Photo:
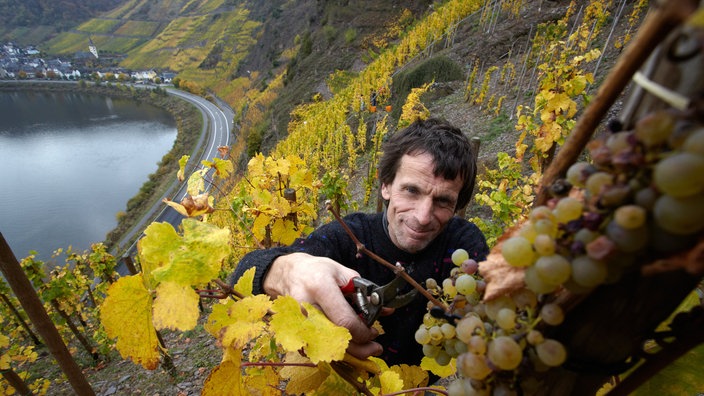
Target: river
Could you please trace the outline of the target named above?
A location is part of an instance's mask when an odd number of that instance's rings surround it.
[[[155,172],[161,159],[172,147],[177,134],[175,121],[168,112],[153,106],[132,101],[82,93],[58,92],[0,91],[0,230],[18,259],[26,257],[32,249],[37,252],[37,259],[51,263],[54,250],[71,246],[75,252],[89,249],[91,244],[102,241],[108,232],[116,226],[118,213],[126,210],[126,202],[138,193],[150,174]],[[63,266],[63,258],[57,258],[55,263]]]

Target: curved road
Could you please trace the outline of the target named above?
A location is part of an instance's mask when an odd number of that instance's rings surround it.
[[[178,97],[191,103],[198,108],[203,116],[204,123],[200,138],[192,153],[187,166],[189,173],[202,168],[201,160],[211,160],[219,155],[218,146],[231,146],[234,111],[222,101],[216,98],[218,105],[199,96],[183,91],[167,87],[168,94]],[[118,257],[134,257],[136,253],[136,241],[124,250],[124,244],[131,240],[136,233],[142,233],[148,222],[168,222],[176,228],[184,217],[172,208],[164,204],[160,199],[136,225],[119,240],[117,246],[122,248]],[[180,184],[175,180],[161,198],[168,198],[175,202],[180,202],[186,194],[187,180]],[[196,153],[202,153],[196,159]],[[194,162],[198,167],[193,168]],[[157,217],[153,215],[158,211]]]

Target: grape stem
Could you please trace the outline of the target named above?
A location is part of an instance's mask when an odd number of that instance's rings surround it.
[[[444,311],[448,311],[448,306],[428,292],[425,288],[415,281],[405,270],[402,266],[392,264],[366,248],[357,238],[348,226],[342,219],[337,211],[335,210],[330,201],[326,201],[326,209],[331,212],[336,219],[341,225],[356,245],[358,253],[364,254],[393,271],[397,275],[401,277],[435,305],[442,308]]]
[[[634,74],[660,43],[676,28],[692,14],[696,11],[698,0],[673,0],[659,3],[653,13],[648,15],[631,43],[625,50],[590,103],[586,108],[571,133],[553,161],[545,171],[539,192],[534,203],[535,207],[545,204],[550,197],[550,186],[560,177],[564,175],[569,166],[575,162],[591,137],[598,124],[629,82]]]

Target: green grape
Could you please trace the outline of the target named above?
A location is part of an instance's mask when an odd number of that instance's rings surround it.
[[[554,254],[549,256],[543,256],[538,259],[535,264],[535,270],[538,276],[543,281],[548,284],[558,285],[565,282],[570,278],[571,272],[571,266],[569,261],[561,255]]]
[[[454,250],[451,256],[452,261],[455,265],[459,267],[464,261],[469,259],[469,255],[467,251],[464,249],[459,248],[461,249],[458,249]]]
[[[437,289],[438,285],[436,280],[432,278],[428,278],[425,283],[426,287],[426,289],[431,290]]]
[[[581,217],[583,209],[583,205],[582,202],[575,198],[569,197],[565,197],[560,199],[553,210],[553,212],[558,222],[566,224],[570,221],[575,220]]]
[[[646,147],[652,147],[666,142],[674,128],[676,120],[673,115],[663,110],[650,113],[644,116],[638,120],[635,126],[635,135]]]
[[[447,396],[479,396],[484,394],[480,393],[473,388],[471,384],[471,380],[467,378],[458,378],[449,383],[447,387]]]
[[[452,338],[454,339],[445,339],[442,344],[442,349],[451,357],[456,357],[460,354],[456,351],[455,346],[455,342],[453,342],[457,339]]]
[[[556,220],[555,216],[552,210],[545,205],[541,205],[532,209],[529,215],[529,221],[534,223],[541,219],[545,219],[549,220],[553,222]]]
[[[548,235],[554,239],[557,235],[558,229],[558,225],[554,221],[547,219],[538,219],[534,224],[535,229],[538,234]]]
[[[543,342],[544,340],[543,334],[540,331],[536,330],[530,330],[526,335],[526,340],[529,344],[534,346],[539,344]]]
[[[632,188],[629,184],[611,184],[613,185],[608,185],[603,188],[599,197],[599,204],[604,207],[616,207],[625,204],[630,200],[633,193]]]
[[[553,303],[549,303],[542,306],[539,315],[542,320],[546,323],[550,325],[556,326],[562,323],[564,319],[564,312],[561,307],[557,304]]]
[[[472,275],[464,274],[458,277],[455,281],[455,287],[458,293],[460,293],[466,296],[472,295],[476,290],[477,283],[475,279]]]
[[[638,228],[628,229],[623,228],[617,224],[615,220],[613,220],[607,225],[606,234],[608,237],[616,246],[621,252],[632,253],[638,251],[645,247],[648,243],[648,239],[649,235],[647,227],[642,225]]]
[[[456,296],[457,292],[456,288],[453,283],[453,280],[450,278],[446,278],[443,282],[442,286],[444,294],[449,298],[453,298]]]
[[[656,201],[658,197],[658,193],[654,188],[650,187],[646,187],[637,191],[634,198],[634,203],[639,206],[647,210],[652,210]]]
[[[585,184],[586,191],[593,197],[599,196],[603,189],[605,189],[609,186],[613,185],[614,181],[612,175],[606,172],[600,171],[589,176]]]
[[[515,304],[518,309],[530,309],[534,308],[537,304],[537,296],[535,292],[529,289],[525,288],[522,288],[510,294]]]
[[[516,313],[514,310],[507,308],[501,308],[497,313],[496,318],[496,322],[499,327],[505,330],[511,330],[515,328],[516,324]]]
[[[636,205],[625,205],[616,209],[614,213],[614,222],[621,227],[627,229],[635,229],[644,226],[647,214],[645,209]]]
[[[528,289],[538,294],[545,294],[550,293],[554,291],[558,288],[558,284],[551,284],[547,283],[541,279],[538,275],[536,270],[534,266],[526,268],[524,275],[524,281]]]
[[[601,235],[597,232],[586,228],[582,228],[574,234],[574,240],[581,242],[585,245],[589,244],[591,242]]]
[[[469,342],[470,338],[474,335],[475,330],[479,329],[482,330],[484,329],[484,323],[478,316],[470,315],[466,316],[459,321],[456,326],[456,337],[465,343]]]
[[[621,132],[610,134],[606,140],[606,145],[612,155],[616,155],[623,151],[631,148],[631,144],[629,143],[629,139],[632,134],[632,131],[621,131]]]
[[[566,349],[564,347],[560,342],[552,339],[547,339],[535,347],[539,359],[546,365],[552,367],[556,367],[561,365],[565,362],[567,355]]]
[[[473,335],[466,344],[468,351],[476,354],[483,355],[486,353],[487,347],[487,343],[483,336],[477,335]]]
[[[431,341],[431,337],[429,332],[428,329],[421,325],[421,326],[415,333],[415,339],[417,343],[422,345],[427,344]]]
[[[590,173],[589,169],[593,168],[589,163],[585,162],[576,162],[569,167],[566,173],[566,178],[568,182],[574,186],[579,188],[583,188],[588,177]]]
[[[704,229],[704,198],[704,194],[697,195],[684,198],[678,198],[667,195],[663,195],[657,200],[653,209],[653,215],[656,223],[664,230],[673,234],[680,235],[691,235]]]
[[[435,358],[439,353],[441,350],[440,346],[429,344],[424,344],[422,347],[423,352],[424,356],[431,358]]]
[[[518,232],[518,236],[524,237],[526,239],[530,242],[534,242],[534,241],[538,234],[537,233],[534,226],[531,222],[525,222],[521,227]]]
[[[508,336],[499,336],[490,341],[488,345],[487,358],[497,367],[503,370],[515,370],[520,364],[523,356],[523,352],[521,348],[515,340]]]
[[[684,142],[681,149],[686,152],[699,155],[704,157],[704,127],[700,127],[696,130],[691,132]]]
[[[450,339],[455,338],[456,332],[455,326],[449,323],[443,323],[440,327],[441,330],[445,339]]]
[[[672,155],[658,162],[655,166],[653,172],[653,184],[663,193],[674,197],[683,198],[698,194],[704,190],[704,156],[687,152],[681,152]]]
[[[476,380],[483,380],[493,372],[486,361],[486,357],[484,356],[468,352],[458,356],[457,361],[457,372],[461,374],[462,376]]]
[[[458,355],[464,353],[468,352],[468,345],[457,338],[455,338],[452,340],[454,343],[454,348]],[[454,356],[452,357],[456,357],[458,356]]]
[[[575,258],[572,262],[572,279],[580,285],[587,287],[595,287],[604,282],[608,274],[608,270],[606,264],[602,261],[593,259],[587,256],[583,255]]]
[[[444,339],[444,336],[440,326],[436,325],[427,330],[429,331],[430,341],[433,345],[436,345]]]
[[[524,267],[533,264],[535,255],[533,251],[532,244],[525,238],[518,236],[514,236],[504,241],[501,251],[504,258],[510,265],[517,267]]]
[[[506,295],[503,295],[493,299],[485,302],[485,310],[486,314],[490,319],[495,320],[499,311],[502,309],[507,308],[513,311],[515,311],[516,306],[512,298]]]
[[[437,364],[441,366],[446,366],[450,363],[452,358],[446,351],[442,350],[440,350],[436,356],[434,358]]]
[[[556,246],[555,240],[550,236],[545,234],[541,234],[536,236],[534,241],[533,246],[537,254],[541,256],[545,256],[554,254]]]

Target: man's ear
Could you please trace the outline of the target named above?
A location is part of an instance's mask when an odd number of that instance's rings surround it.
[[[381,186],[381,193],[384,200],[388,201],[390,198],[390,194],[391,194],[390,190],[390,186],[384,183]]]

